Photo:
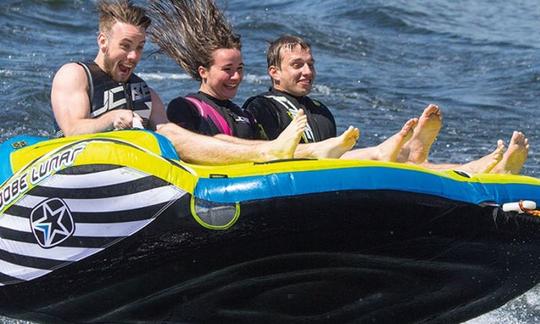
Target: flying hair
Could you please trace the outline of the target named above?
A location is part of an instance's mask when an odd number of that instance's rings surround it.
[[[194,79],[202,81],[197,69],[201,66],[207,68],[213,64],[212,53],[218,49],[241,49],[240,36],[234,33],[233,29],[223,14],[212,0],[150,0],[149,14],[154,22],[149,32],[152,41],[158,45],[161,50],[169,56],[189,74]]]
[[[146,14],[145,9],[135,5],[129,0],[101,0],[97,2],[97,7],[99,14],[99,30],[104,33],[108,33],[116,22],[120,22],[140,27],[146,30],[151,25],[151,19]]]

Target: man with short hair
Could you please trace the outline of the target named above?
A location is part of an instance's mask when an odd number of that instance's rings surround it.
[[[98,53],[94,61],[69,63],[61,67],[54,77],[51,93],[51,104],[57,124],[65,136],[93,133],[121,129],[129,129],[138,125],[158,132],[171,140],[177,151],[185,161],[202,164],[219,164],[249,162],[258,162],[292,157],[306,123],[305,117],[301,113],[276,140],[270,142],[242,144],[228,142],[207,136],[199,135],[168,122],[163,104],[157,94],[139,77],[133,73],[142,56],[146,38],[146,30],[151,22],[144,9],[135,5],[129,0],[101,0],[97,3],[99,14]]]
[[[288,35],[283,35],[271,43],[267,52],[268,73],[271,78],[272,86],[268,92],[249,98],[243,108],[249,111],[255,118],[270,139],[274,138],[291,120],[300,110],[304,111],[307,117],[307,125],[301,140],[305,142],[317,142],[335,135],[336,129],[334,118],[328,108],[320,102],[309,97],[316,76],[315,63],[312,53],[310,44],[300,37]],[[421,115],[410,139],[402,146],[391,145],[387,143],[390,139],[374,147],[353,150],[344,154],[342,158],[398,161],[418,164],[432,169],[439,170],[458,168],[464,171],[475,173],[489,172],[506,173],[519,173],[526,159],[528,150],[528,141],[521,132],[514,132],[508,149],[505,153],[503,140],[498,141],[496,149],[484,157],[462,165],[454,164],[434,164],[427,162],[429,151],[442,125],[441,113],[437,105],[428,105]]]
[[[307,115],[307,125],[300,142],[308,143],[319,142],[336,135],[336,126],[334,118],[330,111],[323,103],[308,96],[311,91],[316,74],[315,63],[309,43],[297,36],[284,35],[270,44],[267,54],[268,72],[272,81],[272,88],[267,92],[248,99],[243,108],[249,111],[255,118],[270,140],[273,139],[290,121],[301,110]],[[388,161],[395,162],[403,146],[409,139],[411,135],[411,130],[417,123],[418,119],[411,119],[404,124],[401,130],[377,146],[350,150],[342,155],[341,159],[358,159]]]

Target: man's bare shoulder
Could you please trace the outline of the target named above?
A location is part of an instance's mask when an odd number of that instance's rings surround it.
[[[80,64],[73,62],[69,62],[71,63],[67,63],[60,67],[61,68],[57,71],[56,76],[74,76],[83,75],[84,77],[85,73],[84,69]]]
[[[64,64],[56,73],[54,77],[53,83],[53,87],[57,85],[69,86],[71,88],[87,88],[87,78],[86,73],[81,65],[72,62]]]

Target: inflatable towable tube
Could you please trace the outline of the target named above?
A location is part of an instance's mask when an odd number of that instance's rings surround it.
[[[402,322],[426,320],[462,320],[490,309],[536,285],[540,253],[537,249],[539,222],[536,216],[502,211],[502,204],[523,201],[540,202],[540,180],[531,177],[504,175],[470,175],[460,172],[435,172],[409,165],[369,161],[297,160],[218,166],[200,166],[182,162],[167,139],[148,131],[122,131],[49,140],[24,135],[5,142],[0,150],[2,161],[0,199],[0,312],[8,316],[48,322],[171,321],[203,322],[304,321],[320,322],[398,319]],[[397,302],[381,293],[388,285],[367,283],[364,276],[345,274],[345,269],[385,268],[385,276],[399,268],[399,277],[422,272],[424,284],[414,288],[433,302],[433,308],[423,306],[404,319],[402,309],[415,309],[414,304],[391,311]],[[480,281],[469,295],[461,292],[442,306],[432,287],[468,286],[474,275]],[[232,277],[234,282],[246,284],[241,291],[231,292],[235,303],[220,296]],[[383,304],[358,304],[367,291],[376,292]],[[275,275],[285,270],[292,275],[285,286]],[[266,283],[254,289],[253,275]],[[486,291],[492,296],[489,303],[482,304]],[[277,280],[281,289],[266,286]],[[251,278],[248,286],[240,274]],[[279,269],[268,279],[277,263]],[[252,304],[260,297],[264,302]]]

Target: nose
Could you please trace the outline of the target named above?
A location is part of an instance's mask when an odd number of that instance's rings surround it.
[[[138,62],[138,61],[140,57],[140,52],[137,50],[131,50],[128,54],[127,58],[131,61]]]
[[[308,64],[304,64],[302,68],[302,74],[305,75],[312,75],[313,73],[313,68]]]
[[[235,71],[231,76],[230,78],[233,80],[241,80],[243,76],[242,72],[239,71]]]

